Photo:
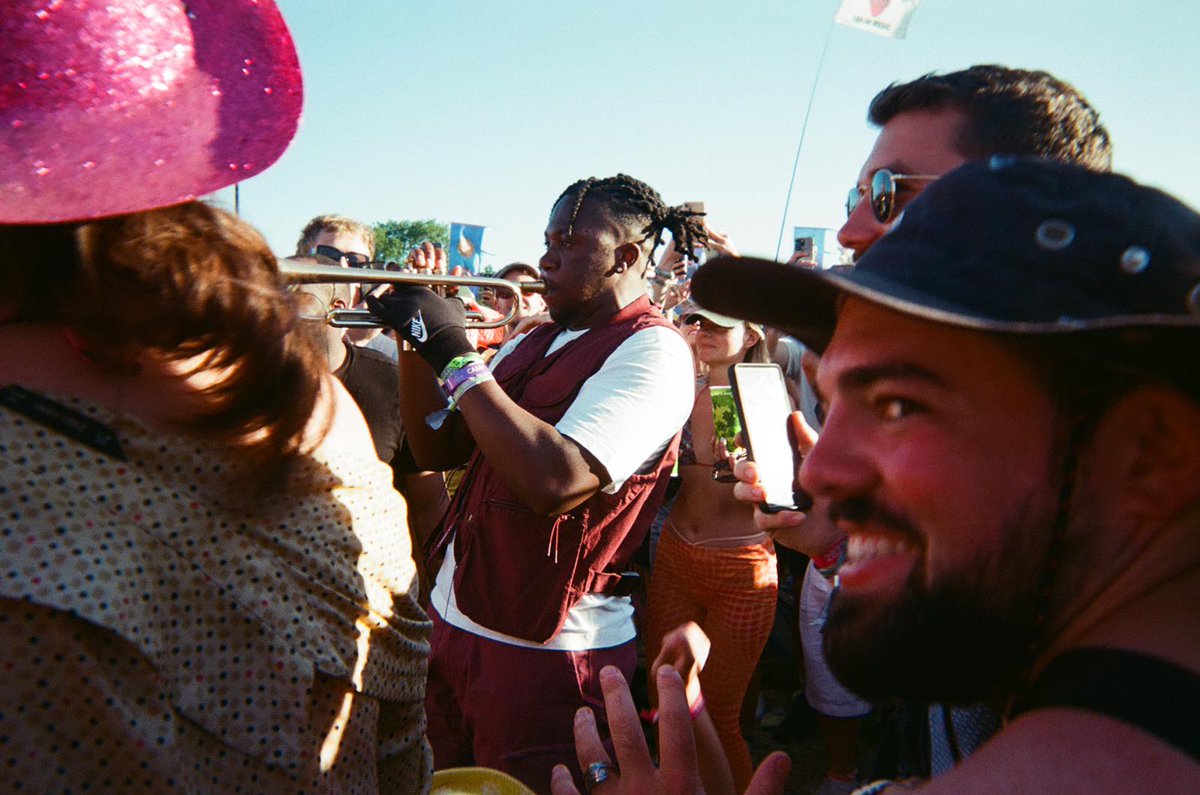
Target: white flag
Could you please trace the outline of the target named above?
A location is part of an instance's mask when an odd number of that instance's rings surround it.
[[[835,18],[837,23],[885,37],[901,39],[905,37],[909,21],[921,0],[843,0]]]

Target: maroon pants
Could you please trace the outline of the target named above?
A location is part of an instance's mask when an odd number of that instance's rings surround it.
[[[617,666],[630,681],[636,664],[636,640],[612,648],[574,652],[565,652],[512,646],[467,633],[448,624],[431,609],[434,626],[426,696],[427,734],[433,749],[435,769],[475,765],[495,768],[514,776],[539,793],[549,793],[551,768],[560,763],[570,766],[578,783],[581,777],[574,746],[574,713],[582,706],[592,707],[602,732],[607,739],[607,723],[598,673],[606,665]]]

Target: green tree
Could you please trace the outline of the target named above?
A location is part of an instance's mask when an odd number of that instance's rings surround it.
[[[373,226],[376,245],[376,259],[403,263],[409,251],[414,247],[426,241],[440,244],[444,247],[449,246],[449,225],[432,219],[391,221],[376,222]]]

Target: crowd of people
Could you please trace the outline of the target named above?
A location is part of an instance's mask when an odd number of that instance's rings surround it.
[[[879,134],[850,192],[839,240],[855,262],[832,270],[744,257],[711,220],[627,174],[577,180],[552,200],[539,261],[506,265],[498,278],[537,289],[482,292],[408,285],[375,290],[353,274],[376,264],[372,227],[335,213],[312,218],[282,266],[253,227],[195,198],[267,168],[289,144],[300,111],[301,73],[285,24],[273,2],[146,0],[155,24],[73,5],[18,4],[3,20],[16,56],[5,61],[0,207],[0,501],[4,554],[5,685],[0,686],[0,752],[14,791],[427,793],[456,768],[490,769],[494,786],[553,793],[784,793],[787,755],[771,753],[755,768],[741,728],[756,668],[775,619],[783,551],[797,559],[795,664],[818,720],[828,768],[816,793],[1200,791],[1200,298],[1200,215],[1167,195],[1112,173],[1110,136],[1081,92],[1047,73],[986,64],[883,87],[867,111]],[[716,417],[732,364],[777,362],[796,410],[783,428],[796,454],[796,511],[766,511],[757,470]],[[880,780],[858,768],[861,720],[882,706],[908,715],[917,750]],[[426,242],[405,263],[416,272],[445,273],[445,250]],[[344,272],[338,281],[288,284],[288,265]],[[346,330],[326,321],[341,309],[368,310],[373,326]],[[648,704],[630,695],[639,661],[648,673]],[[473,329],[467,313],[512,318],[495,330]]]

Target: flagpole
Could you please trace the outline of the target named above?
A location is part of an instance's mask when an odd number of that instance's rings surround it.
[[[831,17],[821,54],[814,77],[805,111],[786,197],[775,255],[775,259],[779,260],[795,181],[800,157],[815,95],[831,39],[832,31],[836,23],[834,17]]]

